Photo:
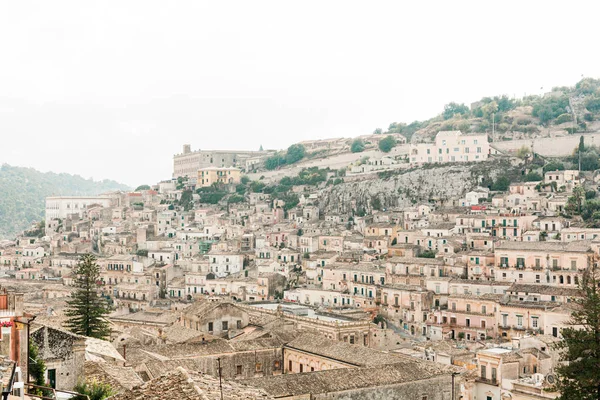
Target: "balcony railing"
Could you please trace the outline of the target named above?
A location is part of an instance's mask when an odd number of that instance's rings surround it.
[[[498,385],[498,383],[496,379],[485,378],[481,377],[478,377],[475,379],[477,383],[478,382],[496,386]]]

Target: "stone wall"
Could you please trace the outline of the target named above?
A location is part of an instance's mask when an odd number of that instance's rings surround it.
[[[593,145],[600,146],[600,132],[594,133],[578,134],[566,136],[547,138],[527,139],[496,142],[492,143],[493,146],[503,151],[509,152],[518,150],[524,146],[531,149],[532,145],[535,152],[543,156],[550,157],[563,157],[571,155],[575,149],[579,144],[580,137],[584,136],[585,145],[589,146]]]

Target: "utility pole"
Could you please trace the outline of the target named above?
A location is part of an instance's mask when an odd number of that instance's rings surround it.
[[[220,396],[221,400],[223,400],[222,380],[221,365],[221,359],[217,357],[218,365],[219,380]]]

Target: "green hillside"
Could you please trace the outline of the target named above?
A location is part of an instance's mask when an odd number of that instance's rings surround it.
[[[43,173],[31,168],[14,167],[4,164],[0,169],[0,239],[10,239],[16,234],[30,227],[32,223],[44,219],[45,197],[49,196],[70,195],[96,195],[107,191],[118,190],[128,190],[128,187],[112,180],[94,181],[77,175],[49,173]]]
[[[431,139],[439,130],[460,130],[464,132],[496,133],[495,140],[508,140],[547,136],[551,133],[571,134],[598,131],[600,127],[600,79],[584,78],[572,87],[556,87],[542,96],[533,95],[518,99],[514,99],[505,95],[483,98],[469,105],[452,102],[446,105],[441,114],[424,121],[415,121],[409,124],[398,122],[391,123],[387,131],[377,127],[374,133],[401,133],[410,141],[416,142],[426,139]]]

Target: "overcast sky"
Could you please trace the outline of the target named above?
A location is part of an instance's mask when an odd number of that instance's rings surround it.
[[[450,101],[471,102],[488,95],[505,94],[519,96],[548,90],[553,86],[572,85],[583,76],[600,77],[600,54],[597,50],[599,1],[361,1],[178,1],[4,1],[0,3],[0,163],[32,167],[45,171],[77,173],[85,177],[114,179],[133,186],[171,177],[173,156],[187,142],[195,149],[235,149],[282,148],[301,140],[367,134],[394,121],[409,122],[434,116]]]

